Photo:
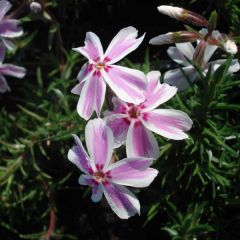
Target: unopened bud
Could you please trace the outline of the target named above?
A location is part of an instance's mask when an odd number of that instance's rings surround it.
[[[235,54],[239,51],[238,50],[236,43],[232,40],[227,40],[223,45],[224,48],[226,52],[231,54]]]
[[[42,7],[40,3],[33,1],[35,2],[31,2],[30,7],[30,8],[33,13],[37,13],[41,12],[42,8]]]
[[[192,60],[195,65],[200,67],[204,66],[205,62],[204,64],[204,56],[207,45],[207,42],[205,40],[201,40],[201,41],[197,46],[195,49],[194,55],[193,56],[193,60]]]
[[[168,16],[184,22],[190,24],[198,26],[208,27],[209,29],[209,22],[202,16],[196,13],[182,8],[169,6],[167,5],[162,5],[158,7],[158,11]]]
[[[177,32],[168,32],[170,33],[160,35],[151,39],[149,43],[153,45],[161,45],[175,43],[193,42],[197,40],[200,36],[199,33],[195,32],[181,31]]]

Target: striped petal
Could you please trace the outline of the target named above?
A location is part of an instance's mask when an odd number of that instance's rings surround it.
[[[78,52],[84,56],[88,59],[93,61],[97,61],[97,59],[102,59],[103,57],[103,52],[102,45],[99,38],[95,33],[91,32],[87,32],[86,35],[85,42],[85,46],[77,48],[73,48],[74,51]]]
[[[158,134],[167,138],[176,140],[180,140],[188,138],[187,134],[185,132],[191,129],[192,125],[192,121],[187,114],[181,111],[169,109],[156,109],[158,110],[153,110],[147,113],[146,118],[143,119],[142,122],[146,128]]]
[[[133,51],[140,45],[144,38],[145,34],[141,37],[137,39],[138,31],[133,27],[129,27],[121,29],[118,34],[114,37],[107,49],[104,57],[110,59],[108,63],[111,64],[118,62],[121,59]]]
[[[145,98],[142,92],[142,90],[146,88],[147,82],[147,80],[145,74],[140,71],[123,67],[112,65],[110,70],[108,72],[102,71],[102,73],[103,77],[113,91],[121,100],[132,103],[137,104],[143,102]]]
[[[108,166],[109,162],[110,162],[113,150],[114,144],[114,139],[113,134],[111,130],[105,123],[102,119],[93,119],[95,120],[90,120],[87,124],[85,130],[85,135],[87,148],[89,152],[91,159],[93,159],[95,163],[97,169],[103,169]]]
[[[127,134],[126,147],[126,152],[128,157],[148,157],[156,159],[159,157],[159,149],[158,144],[153,134],[146,128],[145,128],[141,122],[132,122],[130,126]]]
[[[149,158],[144,158],[138,157],[140,158],[129,158],[121,160],[116,163],[112,164],[110,169],[108,170],[110,173],[112,182],[122,185],[134,187],[140,187],[140,188],[149,186],[157,175],[158,171],[154,169],[150,168],[148,168],[152,163],[153,159]]]
[[[136,214],[140,214],[140,204],[138,200],[135,195],[126,188],[126,187],[112,183],[111,183],[104,185],[103,191],[106,198],[109,204],[112,209],[119,217],[123,219],[127,219],[132,216]]]
[[[71,149],[69,150],[68,155],[68,159],[79,168],[82,172],[87,173],[91,172],[91,171],[95,166],[83,147],[83,146],[79,138],[75,135],[73,135],[75,142],[76,145]]]

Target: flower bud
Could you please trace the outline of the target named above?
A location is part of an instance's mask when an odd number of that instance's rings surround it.
[[[239,51],[238,50],[236,43],[232,40],[227,40],[223,45],[224,48],[226,52],[231,54],[235,54]]]
[[[200,41],[200,42],[195,49],[195,51],[193,56],[193,60],[192,60],[195,65],[199,67],[200,67],[204,66],[205,62],[204,64],[204,56],[207,45],[207,43],[204,39]]]
[[[175,43],[193,42],[200,38],[199,33],[193,32],[184,31],[181,31],[177,32],[168,32],[170,33],[160,35],[151,39],[149,43],[153,45],[161,45]]]
[[[37,13],[41,12],[42,8],[41,4],[37,2],[33,1],[35,2],[31,2],[30,7],[31,11],[36,14]]]
[[[199,26],[209,27],[209,22],[202,16],[196,13],[182,8],[169,6],[167,5],[162,5],[158,7],[158,11],[168,16],[184,22],[190,24],[194,25]]]

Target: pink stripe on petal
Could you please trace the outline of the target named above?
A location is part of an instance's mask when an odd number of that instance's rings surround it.
[[[124,57],[128,54],[133,51],[140,45],[143,40],[145,34],[141,37],[137,39],[138,31],[133,27],[126,27],[128,28],[124,28],[118,32],[118,34],[114,37],[106,51],[105,56],[106,57],[110,59],[109,64],[111,64],[115,63]]]
[[[147,113],[146,118],[142,121],[145,127],[154,132],[170,139],[178,140],[182,140],[183,139],[188,138],[187,134],[184,132],[190,130],[192,126],[192,121],[187,114],[181,111],[168,109],[158,109]]]
[[[146,79],[145,75],[141,72],[139,71],[117,66],[112,66],[110,70],[107,72],[103,71],[102,73],[103,77],[110,87],[119,98],[124,101],[132,103],[138,104],[144,101],[144,97],[142,91],[143,89],[146,85]]]
[[[103,57],[103,51],[102,46],[100,40],[97,35],[91,32],[87,32],[86,34],[85,45],[84,47],[74,48],[73,50],[80,53],[81,54],[90,60],[96,61],[94,60],[98,59],[102,59]]]
[[[23,78],[26,74],[26,70],[25,68],[10,64],[4,64],[0,65],[0,74],[6,75],[18,78]]]
[[[152,94],[152,93],[157,91],[159,89],[160,85],[160,79],[161,73],[158,71],[152,71],[147,74],[148,85],[147,83],[147,90],[145,91],[145,95],[147,95]]]
[[[7,12],[11,9],[12,5],[9,1],[3,0],[1,0],[0,3],[0,21],[3,19]]]
[[[99,169],[104,169],[105,165],[107,167],[111,159],[113,150],[114,142],[113,134],[111,130],[105,123],[102,119],[95,119],[89,121],[86,126],[85,131],[86,144],[91,158],[95,161],[96,168]]]
[[[123,219],[127,219],[132,216],[136,214],[140,214],[140,204],[136,196],[125,187],[117,184],[110,183],[105,185],[104,184],[103,191],[105,196],[109,204],[112,209],[119,217]]]
[[[95,166],[92,161],[87,154],[81,143],[80,139],[75,135],[73,135],[76,145],[71,149],[69,150],[68,155],[68,159],[74,164],[82,171],[85,173],[91,173],[93,168],[95,167]]]
[[[94,202],[99,202],[102,198],[103,192],[103,188],[101,184],[95,184],[95,186],[93,186],[91,200]]]
[[[108,171],[113,175],[118,172],[118,173],[122,171],[122,172],[134,170],[143,171],[147,169],[152,163],[154,159],[153,158],[139,157],[133,157],[129,158],[125,158],[110,165],[110,166],[105,170]],[[116,169],[116,173],[115,171]]]
[[[100,118],[100,113],[105,99],[106,87],[106,83],[103,79],[102,77],[99,77],[95,78],[95,105],[94,103],[96,113],[98,118],[99,116]]]
[[[23,31],[22,27],[19,26],[20,22],[21,21],[17,20],[9,19],[10,20],[5,20],[1,23],[0,24],[0,36],[3,37],[12,38],[19,37],[23,35]]]
[[[130,157],[138,157],[136,156],[143,157],[148,157],[157,159],[159,156],[159,148],[156,140],[153,134],[147,129],[143,126],[141,122],[132,122],[130,126],[127,134],[126,147],[127,156]]]
[[[114,137],[114,143],[115,141],[114,147],[117,148],[121,146],[121,145],[125,143],[128,129],[129,127],[129,122],[125,121],[125,115],[121,114],[113,114],[106,118],[105,117],[108,126],[110,127],[113,133]]]
[[[82,176],[81,174],[78,180],[78,183],[81,185],[87,185],[93,187],[97,184],[93,181],[93,178],[89,175],[82,174]]]
[[[148,187],[153,181],[156,176],[157,176],[158,172],[157,170],[152,168],[148,168],[147,170],[141,171],[133,169],[129,169],[129,171],[126,170],[125,172],[121,171],[122,170],[118,171],[118,169],[115,169],[111,171],[112,176],[111,181],[117,184],[128,186],[141,188]]]
[[[91,116],[94,110],[95,98],[95,82],[93,79],[92,74],[89,74],[89,75],[85,82],[84,83],[83,87],[82,87],[80,96],[77,107],[77,111],[80,116],[86,120],[88,120]]]
[[[176,94],[177,90],[177,88],[173,86],[171,86],[167,84],[159,84],[158,90],[157,91],[152,93],[153,94],[148,94],[144,103],[142,104],[146,107],[144,107],[144,111],[146,110],[150,110],[154,109],[160,105],[161,104],[166,102],[170,99]]]

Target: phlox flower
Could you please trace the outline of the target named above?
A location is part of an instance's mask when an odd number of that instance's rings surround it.
[[[95,109],[97,116],[100,116],[101,109],[103,104],[106,90],[106,83],[118,97],[127,102],[134,103],[138,103],[144,100],[144,97],[140,91],[146,87],[146,76],[140,71],[114,65],[118,61],[137,48],[143,40],[144,36],[137,38],[137,30],[132,27],[128,27],[121,30],[112,40],[105,53],[103,53],[103,49],[100,41],[97,35],[91,32],[86,33],[85,46],[83,47],[72,49],[80,53],[88,59],[88,63],[84,64],[78,76],[79,84],[78,83],[71,92],[80,96],[77,107],[77,110],[80,116],[87,120],[90,118]]]
[[[185,76],[187,76],[190,81],[193,82],[197,80],[201,77],[199,74],[197,69],[193,66],[191,62],[194,57],[195,49],[189,41],[188,43],[180,43],[176,44],[176,47],[172,47],[168,48],[167,52],[170,58],[177,63],[183,66],[182,70],[178,68],[167,71],[164,76],[164,82],[177,87],[179,91],[181,91],[189,87],[189,83]],[[219,46],[207,44],[204,52],[203,61],[200,67],[202,71],[203,75],[206,75],[210,65],[211,65],[213,71],[216,71],[227,59],[221,59],[208,62],[209,61]],[[233,73],[239,71],[240,67],[238,60],[234,59],[229,69],[229,73]],[[213,31],[212,36],[217,39],[222,35],[219,31]],[[206,35],[207,31],[206,29],[203,29],[199,32],[203,35]]]
[[[8,85],[6,80],[4,76],[10,76],[18,78],[22,78],[24,77],[26,73],[26,69],[22,67],[17,66],[12,64],[3,64],[3,62],[5,54],[5,48],[3,45],[3,43],[0,43],[0,93],[3,93],[7,91],[10,91],[10,87]]]
[[[160,71],[153,71],[147,74],[148,82],[148,86],[146,91],[144,91],[145,100],[141,103],[137,105],[132,104],[121,101],[120,99],[115,97],[113,98],[114,110],[105,112],[106,119],[108,126],[112,129],[115,139],[115,147],[118,147],[126,142],[126,151],[128,157],[132,157],[141,156],[157,158],[159,157],[159,148],[156,140],[152,132],[154,132],[169,139],[180,140],[184,139],[188,137],[185,131],[189,131],[192,125],[192,121],[187,114],[181,111],[170,109],[155,109],[161,104],[166,102],[176,94],[178,88],[170,86],[167,84],[160,84],[159,80],[160,76]]]
[[[8,49],[13,49],[14,47],[14,45],[10,39],[14,38],[19,37],[23,34],[23,30],[21,26],[19,26],[20,22],[20,21],[15,19],[11,19],[5,14],[11,9],[12,5],[9,1],[5,0],[0,0],[0,39]]]
[[[126,219],[136,214],[136,213],[140,214],[140,205],[138,200],[134,194],[128,190],[125,186],[136,187],[140,188],[149,186],[158,173],[158,171],[149,167],[152,163],[153,159],[140,157],[134,158],[126,158],[111,164],[111,160],[114,144],[114,138],[111,130],[102,119],[95,119],[88,122],[85,129],[85,135],[86,143],[89,155],[85,151],[79,138],[74,134],[75,144],[76,144],[68,153],[68,159],[78,167],[84,174],[81,175],[79,179],[79,184],[84,185],[88,185],[92,187],[92,194],[91,198],[93,202],[101,201],[103,193],[112,209],[120,218]]]

